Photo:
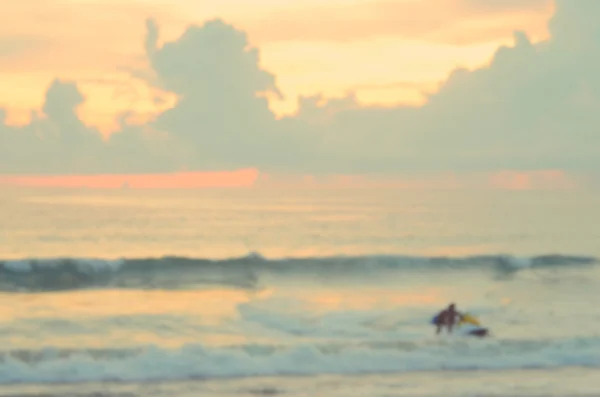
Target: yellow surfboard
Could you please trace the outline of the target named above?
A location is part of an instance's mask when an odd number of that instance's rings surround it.
[[[481,325],[478,319],[468,314],[464,314],[464,315],[459,322],[459,325],[466,324],[471,324],[476,326],[480,326]]]

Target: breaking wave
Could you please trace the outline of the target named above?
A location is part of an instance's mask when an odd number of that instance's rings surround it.
[[[416,371],[530,369],[570,367],[574,366],[600,368],[600,341],[597,337],[548,341],[457,341],[410,343],[399,342],[347,344],[338,343],[320,344],[302,344],[290,346],[256,345],[246,345],[216,348],[199,345],[189,345],[173,350],[150,346],[134,349],[63,350],[50,348],[40,351],[7,351],[0,354],[0,384],[23,383],[53,383],[99,381],[148,381],[290,375],[392,373]]]
[[[87,259],[69,258],[45,259],[0,260],[0,291],[17,291],[26,292],[72,290],[90,288],[182,289],[213,285],[225,285],[233,287],[250,289],[259,287],[261,275],[267,274],[283,276],[287,275],[310,274],[326,277],[349,277],[392,272],[484,269],[506,276],[524,269],[554,268],[597,265],[597,258],[585,256],[549,255],[521,258],[505,255],[486,255],[457,258],[447,257],[373,256],[267,259],[256,252],[244,257],[216,260],[179,257],[169,257],[138,259]]]

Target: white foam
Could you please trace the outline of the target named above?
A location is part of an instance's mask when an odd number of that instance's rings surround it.
[[[523,257],[505,256],[504,258],[509,267],[514,270],[518,270],[530,268],[532,264],[532,259],[530,258]]]
[[[269,354],[258,349],[222,349],[191,345],[185,346],[178,350],[162,350],[156,347],[149,347],[141,353],[123,358],[102,359],[96,360],[91,354],[81,353],[65,357],[50,350],[45,352],[39,362],[27,363],[11,357],[5,358],[0,364],[0,383],[45,382],[72,382],[109,380],[132,381],[167,380],[198,378],[292,375],[380,373],[391,372],[485,369],[489,370],[531,368],[553,368],[567,366],[600,366],[600,347],[596,345],[592,348],[578,345],[576,341],[554,345],[536,351],[506,350],[499,356],[497,344],[478,341],[468,342],[455,340],[410,351],[394,349],[393,345],[375,350],[368,347],[348,347],[332,353],[324,353],[314,345],[304,344]]]
[[[78,259],[76,262],[77,266],[80,270],[96,272],[103,271],[116,271],[120,269],[124,264],[125,260],[121,259],[113,260],[91,259]]]

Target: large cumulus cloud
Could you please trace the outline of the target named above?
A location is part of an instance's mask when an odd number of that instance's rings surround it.
[[[260,67],[259,50],[249,47],[246,34],[219,20],[206,22],[202,27],[192,26],[176,41],[157,47],[158,28],[153,21],[149,21],[146,48],[160,87],[176,94],[179,99],[177,105],[161,114],[152,127],[169,134],[179,147],[178,152],[185,151],[186,165],[193,168],[214,169],[243,166],[268,164],[275,166],[287,159],[278,150],[289,150],[291,141],[284,139],[284,133],[269,108],[266,95],[282,96],[276,85],[275,76]]]
[[[455,70],[423,107],[418,108],[368,109],[354,109],[337,113],[324,132],[328,138],[327,152],[332,156],[361,152],[345,157],[337,156],[337,165],[349,168],[359,166],[353,161],[361,155],[369,156],[369,165],[376,171],[401,170],[473,170],[558,168],[581,171],[596,171],[600,163],[600,134],[596,133],[600,120],[600,40],[598,24],[594,22],[600,15],[600,3],[592,0],[574,2],[558,1],[556,14],[550,22],[551,40],[533,45],[524,33],[516,32],[514,46],[499,48],[488,65],[476,70]]]
[[[191,26],[176,40],[158,46],[160,31],[155,21],[148,21],[145,47],[153,74],[151,84],[177,95],[177,104],[146,125],[131,125],[122,120],[121,130],[104,142],[96,130],[85,126],[78,118],[76,109],[84,100],[75,83],[56,80],[48,89],[42,116],[36,116],[28,126],[16,128],[6,126],[0,111],[0,172],[23,173],[58,172],[154,172],[181,169],[222,169],[242,167],[257,167],[267,171],[387,173],[452,170],[463,171],[482,171],[502,169],[541,169],[556,168],[585,172],[596,171],[600,165],[600,72],[600,27],[596,22],[600,14],[600,2],[593,0],[558,0],[555,15],[549,23],[551,39],[534,45],[524,33],[515,32],[515,45],[499,48],[488,65],[476,70],[456,69],[422,107],[361,107],[352,96],[321,104],[321,98],[299,98],[300,109],[296,115],[277,120],[269,108],[266,96],[280,95],[275,76],[260,66],[259,50],[249,46],[245,33],[219,20],[210,21],[201,26]]]

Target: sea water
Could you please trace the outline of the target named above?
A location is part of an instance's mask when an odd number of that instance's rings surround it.
[[[588,191],[437,191],[342,189],[252,189],[171,191],[4,188],[0,193],[0,395],[95,396],[402,396],[544,395],[573,396],[600,394],[600,267],[596,258],[600,256],[600,193]],[[459,332],[436,336],[430,318],[451,302],[479,319],[493,336],[483,339],[466,337]]]

